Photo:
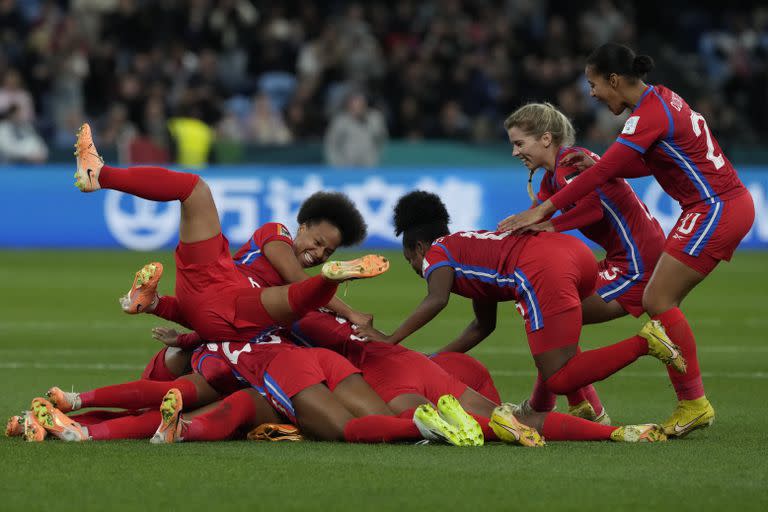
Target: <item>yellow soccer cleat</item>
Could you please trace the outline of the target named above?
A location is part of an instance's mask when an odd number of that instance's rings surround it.
[[[161,423],[156,432],[150,440],[151,444],[169,444],[182,441],[181,432],[182,424],[181,413],[183,406],[182,394],[178,389],[174,388],[167,392],[162,401],[160,408],[162,419]]]
[[[465,436],[470,440],[470,446],[482,446],[484,443],[484,437],[481,427],[475,419],[464,410],[457,399],[452,395],[444,395],[438,399],[437,408],[438,414],[448,423],[454,426]]]
[[[662,423],[663,430],[669,437],[684,437],[694,430],[705,428],[711,425],[714,421],[715,415],[715,411],[708,399],[705,396],[698,399],[692,400],[680,400],[675,410],[669,418]]]
[[[59,409],[62,413],[67,413],[81,408],[81,401],[78,393],[72,392],[65,392],[57,387],[51,387],[46,393],[46,397],[55,408]]]
[[[62,412],[56,408],[45,398],[34,398],[31,404],[31,414],[38,423],[43,426],[48,433],[64,441],[77,442],[90,440],[87,429],[67,416]]]
[[[629,425],[616,428],[611,434],[611,440],[617,442],[634,443],[657,442],[667,441],[667,437],[660,425],[654,424],[641,424],[637,425]]]
[[[92,192],[101,188],[98,179],[100,171],[104,164],[102,157],[98,153],[93,142],[90,126],[85,122],[77,132],[77,139],[75,145],[76,164],[77,168],[74,176],[76,180],[74,185],[83,192]]]
[[[574,406],[569,406],[568,414],[597,423],[604,425],[610,425],[611,421],[604,407],[600,414],[596,414],[593,407],[590,402],[586,400]]]
[[[370,254],[356,259],[345,261],[329,261],[324,264],[322,268],[321,273],[326,279],[339,282],[356,279],[372,278],[384,273],[389,269],[389,260],[383,256]]]
[[[163,265],[158,262],[153,262],[143,266],[140,270],[135,273],[135,277],[131,288],[124,296],[119,299],[121,307],[126,314],[136,314],[144,312],[156,305],[158,298],[157,287],[163,273]]]
[[[528,447],[538,447],[546,445],[544,440],[536,429],[523,424],[515,417],[515,411],[520,409],[514,404],[504,403],[493,410],[489,424],[500,440],[512,444],[517,444]]]
[[[20,437],[24,435],[24,417],[21,415],[14,415],[9,418],[7,422],[5,433],[6,437]],[[27,413],[21,413],[25,415]]]
[[[648,342],[648,354],[658,359],[668,366],[670,366],[680,373],[685,373],[687,368],[687,364],[678,346],[671,341],[660,322],[656,320],[651,320],[644,325],[638,334]]]
[[[472,439],[456,427],[445,420],[431,404],[424,404],[416,408],[413,418],[414,422],[424,438],[430,441],[435,441],[458,446],[474,446]]]

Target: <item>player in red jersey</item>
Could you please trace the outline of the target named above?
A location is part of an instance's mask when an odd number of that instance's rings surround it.
[[[676,93],[661,85],[647,85],[642,79],[653,67],[652,58],[643,55],[638,56],[626,46],[610,43],[597,48],[588,58],[585,72],[593,97],[604,103],[616,116],[629,109],[631,114],[617,140],[596,163],[584,153],[574,155],[572,164],[590,168],[569,186],[535,208],[507,218],[498,225],[501,230],[540,229],[536,226],[549,214],[586,196],[612,178],[652,175],[666,192],[680,203],[683,211],[676,225],[667,238],[663,253],[643,296],[644,310],[663,325],[670,338],[679,345],[689,364],[685,375],[669,374],[679,399],[676,409],[663,425],[669,435],[682,436],[713,423],[715,412],[705,394],[697,357],[695,339],[687,320],[679,307],[684,298],[723,260],[728,261],[754,221],[754,205],[750,195],[712,134],[703,116],[695,111]]]
[[[452,292],[472,299],[476,317],[458,338],[439,351],[467,351],[488,336],[495,328],[498,302],[515,300],[525,319],[529,345],[546,387],[557,394],[567,394],[609,376],[643,355],[652,355],[684,372],[684,362],[655,321],[648,322],[638,335],[611,346],[579,353],[578,346],[581,324],[581,300],[593,294],[597,275],[597,264],[590,250],[576,238],[556,233],[542,233],[522,236],[498,232],[462,232],[448,234],[449,216],[441,200],[434,194],[417,190],[401,198],[395,209],[396,234],[403,234],[404,255],[415,271],[428,282],[428,295],[414,311],[389,337],[367,325],[357,331],[370,339],[397,344],[430,321],[446,306]],[[541,426],[533,425],[547,437],[553,436],[546,418]],[[620,358],[614,356],[627,346],[632,355]],[[523,415],[520,419],[523,423],[537,420]]]
[[[561,232],[577,229],[607,252],[605,258],[598,263],[598,279],[596,292],[582,301],[582,315],[584,324],[605,322],[628,314],[638,317],[644,313],[642,298],[644,290],[663,248],[665,237],[660,226],[624,179],[611,179],[598,189],[575,203],[564,207],[561,215],[541,223],[540,227],[542,231]],[[531,103],[520,108],[510,115],[504,124],[515,155],[529,170],[529,194],[534,205],[544,201],[566,186],[580,174],[576,168],[562,162],[572,152],[583,152],[598,160],[598,156],[586,149],[574,147],[574,130],[569,120],[550,103]],[[529,403],[535,410],[550,409],[554,406],[555,397],[544,390],[542,386],[537,386]],[[537,196],[533,194],[532,177],[540,167],[545,170]]]
[[[105,166],[94,145],[89,126],[85,123],[79,131],[76,145],[77,167],[75,184],[82,192],[91,192],[104,188],[117,190],[154,201],[181,201],[180,240],[176,250],[176,295],[180,314],[196,332],[209,341],[241,340],[247,341],[259,338],[268,329],[277,324],[287,325],[307,312],[325,305],[334,297],[339,281],[354,278],[372,277],[386,271],[388,264],[385,258],[372,255],[350,262],[327,262],[322,274],[284,287],[254,288],[237,269],[230,255],[228,241],[222,234],[218,213],[209,188],[199,176],[155,167],[134,167],[123,169]],[[334,244],[346,242],[342,237],[349,234],[334,229]]]

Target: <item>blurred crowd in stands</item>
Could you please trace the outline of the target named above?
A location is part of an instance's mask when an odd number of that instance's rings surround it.
[[[375,165],[386,139],[442,139],[479,143],[504,141],[503,120],[515,107],[532,100],[552,100],[574,121],[580,143],[613,141],[623,122],[591,99],[583,76],[584,57],[604,41],[619,41],[655,58],[657,67],[648,80],[674,88],[705,116],[721,143],[760,143],[768,134],[768,3],[731,3],[725,9],[712,2],[676,1],[674,9],[659,1],[448,0],[284,1],[230,0],[0,0],[0,157],[7,161],[41,162],[73,144],[73,135],[83,119],[91,121],[99,147],[112,148],[123,162],[172,162],[195,166],[211,160],[214,140],[222,156],[244,145],[277,145],[324,140],[327,160],[335,165]]]

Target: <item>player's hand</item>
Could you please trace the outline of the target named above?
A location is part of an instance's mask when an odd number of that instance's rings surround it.
[[[347,318],[348,321],[353,324],[359,326],[372,326],[374,318],[372,314],[358,312],[356,311],[351,311]]]
[[[575,151],[563,157],[560,162],[560,165],[573,167],[580,171],[582,171],[592,166],[597,162],[585,153],[581,151]]]
[[[518,232],[528,230],[532,225],[537,224],[545,217],[540,206],[539,206],[508,217],[498,223],[497,231],[507,231]]]
[[[533,232],[555,232],[554,226],[551,221],[546,221],[538,224],[531,225],[528,229]]]
[[[356,336],[363,338],[367,342],[373,341],[377,341],[389,343],[389,336],[376,329],[372,325],[362,326],[358,325],[355,330]]]
[[[170,328],[160,327],[156,327],[152,329],[152,334],[153,338],[161,342],[167,346],[172,347],[178,346],[178,340],[180,333],[175,330]]]

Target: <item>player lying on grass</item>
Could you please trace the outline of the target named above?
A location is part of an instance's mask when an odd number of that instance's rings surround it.
[[[643,293],[663,249],[664,234],[659,224],[627,183],[621,179],[611,179],[600,187],[575,203],[562,208],[562,214],[538,225],[541,231],[562,232],[577,229],[607,252],[605,258],[598,263],[597,290],[581,302],[582,324],[601,323],[630,314],[637,318],[645,312],[642,302]],[[573,147],[575,132],[568,118],[549,103],[532,103],[519,108],[506,119],[504,125],[513,148],[513,153],[529,170],[529,194],[534,205],[547,199],[578,177],[579,170],[562,162],[573,152],[582,152],[600,160],[597,155],[584,148]],[[550,410],[554,407],[556,396],[544,389],[540,374],[531,398],[523,407],[532,407],[536,410]],[[532,177],[539,168],[545,169],[537,195],[533,194]]]
[[[460,336],[439,351],[467,351],[487,337],[495,328],[498,302],[515,300],[524,319],[531,352],[547,389],[557,394],[565,394],[607,377],[644,355],[652,355],[681,372],[685,372],[685,362],[656,321],[647,322],[638,334],[617,344],[580,353],[578,344],[581,328],[581,300],[593,294],[597,275],[597,264],[590,250],[576,238],[557,233],[515,235],[508,232],[460,232],[449,235],[448,226],[449,216],[441,200],[433,194],[417,190],[402,197],[395,208],[395,225],[397,234],[403,234],[404,255],[415,271],[427,281],[428,294],[414,312],[389,337],[370,327],[361,327],[358,333],[372,339],[397,344],[430,321],[446,306],[452,292],[472,299],[475,318]]]
[[[653,69],[653,60],[647,55],[638,56],[628,47],[610,42],[598,48],[588,57],[585,72],[592,96],[606,105],[613,114],[620,115],[628,108],[631,112],[621,134],[598,162],[581,152],[570,154],[570,165],[588,169],[569,186],[553,195],[537,207],[504,219],[499,225],[500,230],[542,229],[539,224],[556,210],[585,197],[612,178],[626,178],[653,175],[664,190],[681,204],[682,212],[677,224],[667,237],[663,252],[643,295],[643,307],[651,317],[662,324],[670,338],[679,346],[688,363],[688,371],[683,374],[668,372],[678,398],[677,408],[662,424],[669,435],[680,436],[711,424],[716,413],[706,397],[696,352],[695,339],[686,317],[679,308],[687,294],[710,274],[721,260],[728,261],[751,228],[755,215],[752,197],[712,135],[704,117],[695,111],[676,93],[661,85],[647,85],[642,78]],[[617,356],[623,359],[628,353]]]

